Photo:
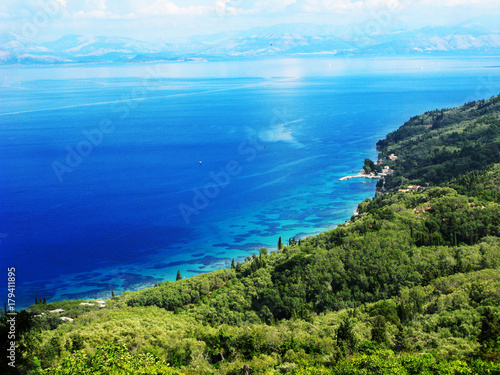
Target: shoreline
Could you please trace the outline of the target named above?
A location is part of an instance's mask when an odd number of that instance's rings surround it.
[[[345,176],[340,178],[339,181],[345,181],[354,178],[360,178],[373,179],[377,179],[379,180],[384,178],[385,176],[385,174],[374,175],[370,174],[366,174],[363,172],[358,173],[360,174],[355,175],[351,175]]]

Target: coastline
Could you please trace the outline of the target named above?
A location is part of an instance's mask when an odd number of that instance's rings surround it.
[[[36,295],[47,297],[47,301],[51,303],[72,300],[94,300],[98,298],[105,300],[109,299],[112,289],[117,296],[126,291],[137,291],[151,288],[156,283],[174,279],[175,273],[179,268],[185,279],[195,276],[192,272],[201,273],[209,273],[219,269],[229,268],[232,259],[242,262],[246,257],[258,252],[260,247],[267,247],[270,251],[274,251],[278,237],[282,237],[284,244],[291,238],[302,239],[315,236],[331,230],[349,220],[355,213],[358,204],[366,198],[373,197],[376,193],[374,187],[371,182],[366,185],[354,184],[355,187],[347,189],[354,195],[349,199],[340,199],[347,205],[331,212],[328,208],[316,215],[304,211],[302,215],[311,216],[310,220],[299,227],[294,226],[295,217],[269,217],[259,216],[260,223],[254,223],[268,226],[271,234],[275,223],[281,223],[286,231],[262,237],[260,241],[249,236],[259,236],[254,226],[248,228],[243,232],[239,232],[239,226],[243,224],[240,220],[231,222],[235,228],[229,228],[228,236],[218,242],[208,244],[205,253],[200,249],[197,253],[205,255],[201,257],[191,257],[184,261],[181,253],[176,253],[175,258],[165,261],[165,254],[174,248],[167,249],[162,253],[151,257],[140,272],[136,265],[121,268],[109,267],[95,267],[90,270],[81,272],[77,274],[67,274],[61,275],[52,280],[50,285],[47,289],[52,289],[51,294],[44,287],[44,281],[40,280],[29,286],[25,284],[24,289],[36,289]],[[19,303],[19,308],[28,308],[32,303],[33,298],[23,298],[23,303]],[[303,197],[302,201],[292,215],[299,215],[299,209],[306,203],[307,197]],[[324,177],[324,183],[339,178],[338,174]],[[215,258],[213,264],[207,256],[208,252]],[[339,184],[339,191],[345,191],[345,187]],[[200,241],[197,250],[204,245]],[[331,199],[330,195],[326,195],[324,199]],[[239,242],[242,238],[246,238],[244,242]],[[169,274],[168,267],[173,269]],[[248,246],[259,244],[253,248]],[[87,288],[90,284],[94,288]],[[327,214],[332,216],[326,219]],[[230,242],[231,238],[236,242]]]
[[[355,175],[351,175],[345,176],[340,178],[339,181],[345,181],[354,178],[359,178],[374,179],[378,179],[378,180],[382,179],[387,175],[385,174],[381,174],[375,175],[371,174],[367,174],[363,172],[358,173],[360,174]]]

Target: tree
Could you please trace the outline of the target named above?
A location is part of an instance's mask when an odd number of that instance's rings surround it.
[[[35,304],[38,304],[39,303],[38,298],[36,295],[35,300]]]
[[[277,248],[279,249],[277,250],[281,250],[283,247],[282,239],[283,238],[279,237],[278,244]]]
[[[365,159],[363,169],[366,174],[368,174],[374,171],[375,171],[375,165],[373,161],[369,159]]]
[[[233,258],[231,264],[231,269],[235,269],[235,261]]]
[[[385,345],[388,341],[387,334],[386,321],[384,317],[385,316],[379,315],[374,318],[374,319],[372,323],[371,340],[372,341],[381,344]]]
[[[112,298],[115,298],[115,294],[113,290],[112,292],[111,290]]]
[[[481,321],[481,330],[478,336],[478,340],[482,347],[484,351],[495,348],[496,345],[498,345],[497,342],[500,341],[500,320],[489,307],[483,314]]]
[[[251,372],[252,368],[250,366],[244,365],[240,370],[242,375],[249,375]]]
[[[178,281],[182,279],[182,278],[180,270],[178,270],[177,273],[176,277],[176,281]]]
[[[357,339],[353,331],[353,324],[352,320],[347,316],[341,323],[339,327],[336,332],[337,340],[337,344],[344,352],[347,355],[354,353],[357,345]]]
[[[262,257],[266,257],[268,254],[268,249],[264,247],[262,248],[260,248],[259,253],[260,256]]]
[[[407,333],[405,330],[403,325],[399,324],[398,327],[398,331],[395,336],[394,343],[394,349],[397,353],[398,352],[406,351],[410,349],[410,344]],[[372,330],[372,334],[373,336],[373,332]]]
[[[44,296],[43,300],[43,304],[47,304],[46,298]]]

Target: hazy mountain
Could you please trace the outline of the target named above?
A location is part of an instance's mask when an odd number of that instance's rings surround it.
[[[213,38],[208,42],[200,42],[196,47],[204,53],[212,55],[242,56],[312,54],[352,54],[401,55],[419,53],[439,53],[446,52],[458,54],[476,52],[500,52],[500,33],[474,22],[470,22],[451,27],[429,27],[416,30],[411,30],[398,23],[376,34],[366,32],[366,25],[352,25],[337,31],[335,35],[325,34],[308,35],[299,33],[293,33],[267,32],[277,30],[282,27],[274,26],[268,30],[264,28],[253,29],[233,35],[221,35],[219,39]],[[319,32],[323,29],[319,27],[310,27]],[[298,29],[306,30],[306,26],[301,24]],[[283,29],[291,26],[286,25]]]
[[[354,24],[347,27],[301,23],[297,24],[282,24],[269,27],[261,27],[235,32],[193,37],[178,43],[161,41],[156,43],[139,41],[129,38],[86,35],[67,35],[57,40],[38,44],[13,33],[0,34],[0,63],[51,63],[74,62],[132,62],[173,61],[215,57],[237,57],[328,54],[333,55],[402,55],[447,54],[463,55],[478,54],[500,54],[500,28],[488,17],[480,17],[452,26],[426,27],[415,31],[395,20],[388,25],[381,25],[376,32],[366,24]]]
[[[129,38],[86,35],[67,35],[53,42],[42,43],[44,47],[59,55],[75,61],[83,62],[86,61],[135,61],[139,55],[145,61],[163,59],[169,59],[178,54],[173,46],[174,45],[163,42],[153,43],[140,41]]]
[[[0,34],[0,50],[15,53],[47,53],[51,51],[47,48],[36,44],[32,41],[19,35],[12,33],[6,33],[4,34]]]
[[[468,27],[476,27],[483,28],[492,32],[499,33],[500,31],[500,25],[498,21],[498,17],[491,16],[487,15],[477,16],[469,19],[459,24],[459,26]]]
[[[44,55],[22,54],[16,54],[0,50],[0,64],[56,64],[69,63],[72,61],[67,59],[51,55]]]
[[[71,56],[97,56],[115,52],[125,54],[150,53],[156,53],[161,51],[167,46],[160,44],[156,44],[138,41],[130,38],[110,37],[86,35],[87,36],[75,35],[67,35],[57,40],[52,42],[43,43],[43,46],[56,53]]]
[[[178,57],[179,53],[172,44],[163,42],[153,43],[139,41],[129,38],[83,35],[67,35],[57,40],[38,44],[21,36],[12,33],[0,34],[0,63],[49,63],[72,62],[98,62],[121,61],[135,61],[142,55],[141,61],[160,60],[167,60]]]
[[[50,63],[62,63],[69,61],[54,54],[53,54],[51,50],[43,46],[35,44],[33,41],[13,33],[6,33],[4,34],[0,34],[0,63],[5,64],[35,64],[39,63],[43,64]]]

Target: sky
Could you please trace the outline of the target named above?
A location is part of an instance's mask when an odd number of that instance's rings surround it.
[[[20,0],[1,0],[0,5],[0,33],[12,32],[37,42],[57,39],[67,34],[122,36],[149,41],[180,39],[196,35],[204,35],[270,26],[275,24],[304,22],[339,27],[354,23],[360,24],[370,22],[381,23],[397,21],[412,28],[428,26],[455,24],[476,16],[500,17],[500,6],[498,0]]]

